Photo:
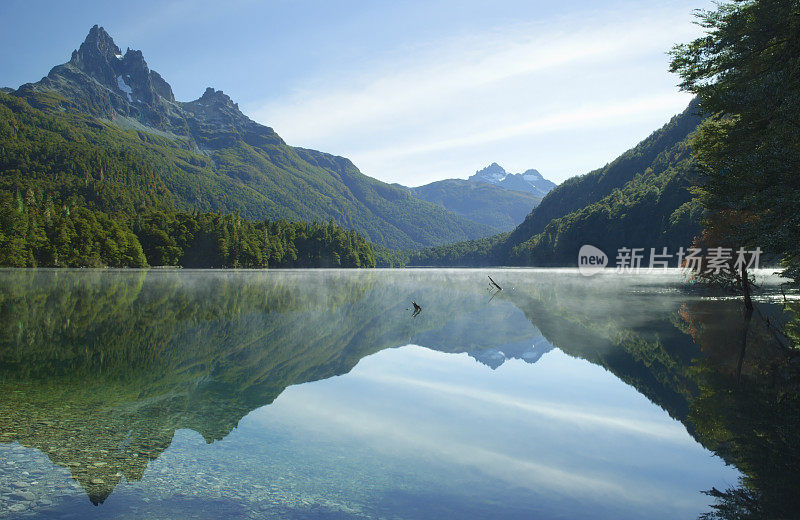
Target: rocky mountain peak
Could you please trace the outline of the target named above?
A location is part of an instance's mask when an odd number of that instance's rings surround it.
[[[82,56],[93,55],[111,57],[116,57],[122,53],[109,34],[101,26],[94,25],[90,30],[84,41],[76,53]]]
[[[151,70],[149,75],[154,92],[168,101],[175,102],[174,94],[169,83],[165,80],[155,71]]]
[[[105,85],[113,84],[115,80],[114,67],[114,62],[122,58],[121,51],[114,42],[110,35],[101,27],[95,25],[90,30],[84,41],[77,50],[73,51],[69,64],[77,68]]]
[[[505,174],[507,173],[497,162],[492,162],[490,165],[476,172],[476,174]]]
[[[145,72],[149,72],[149,69],[141,51],[128,48],[123,56],[119,59],[130,67],[137,68]]]
[[[110,91],[116,93],[123,101],[115,101],[114,109],[126,116],[132,109],[134,113],[142,113],[138,108],[142,105],[153,106],[160,103],[159,98],[174,103],[175,99],[171,87],[158,73],[150,70],[141,51],[128,48],[124,54],[106,31],[102,27],[94,25],[79,48],[73,52],[67,67],[75,68],[94,79]],[[70,76],[71,72],[58,65],[51,72],[51,79],[58,82],[58,77]],[[125,102],[138,107],[134,109],[125,108]]]
[[[26,93],[47,90],[56,91],[64,98],[70,100],[70,109],[82,109],[92,114],[116,121],[123,125],[142,125],[181,136],[191,136],[198,144],[208,149],[229,146],[243,135],[247,135],[250,143],[267,143],[282,142],[272,129],[259,125],[245,116],[231,98],[222,91],[208,87],[200,99],[186,103],[177,102],[170,86],[158,73],[150,69],[141,51],[128,48],[123,54],[111,37],[102,27],[94,25],[84,41],[73,53],[69,63],[55,66],[45,78],[34,84],[23,85]]]
[[[221,105],[238,110],[238,104],[234,103],[230,97],[221,90],[216,90],[211,87],[207,87],[204,93],[197,101],[205,105]]]
[[[493,184],[508,189],[519,191],[528,192],[540,196],[546,195],[551,189],[555,187],[555,184],[545,178],[535,169],[529,169],[522,173],[513,174],[509,173],[495,162],[478,171],[472,176],[467,179],[473,182]]]
[[[494,162],[488,166],[476,172],[473,176],[469,178],[470,180],[490,182],[493,183],[498,182],[504,178],[508,173],[500,165]]]

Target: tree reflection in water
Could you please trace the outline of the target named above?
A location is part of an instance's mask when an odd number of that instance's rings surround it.
[[[684,424],[694,438],[744,474],[737,488],[706,491],[716,501],[706,518],[793,518],[800,509],[800,434],[800,360],[794,347],[800,337],[796,306],[762,302],[747,329],[740,301],[699,297],[672,279],[637,282],[610,277],[589,279],[566,273],[548,275],[509,271],[503,273],[504,290],[487,302],[485,287],[486,272],[410,271],[396,273],[378,272],[124,272],[5,271],[0,279],[0,390],[6,398],[0,401],[0,442],[15,442],[43,451],[54,463],[68,469],[95,505],[104,501],[122,479],[139,480],[148,464],[169,446],[177,428],[191,428],[209,442],[225,437],[249,411],[271,403],[287,386],[348,373],[363,357],[384,349],[412,343],[444,352],[463,352],[496,369],[501,345],[510,353],[521,344],[536,346],[518,355],[532,363],[551,347],[606,368]],[[408,301],[424,302],[425,311],[408,320]],[[776,342],[776,328],[785,327],[785,346]]]
[[[729,463],[734,465],[744,474],[738,486],[723,490],[713,489],[705,492],[716,500],[713,509],[701,517],[708,519],[774,519],[797,518],[800,513],[800,420],[800,358],[796,338],[791,331],[796,330],[797,304],[782,306],[757,304],[763,314],[754,318],[748,332],[746,315],[738,328],[733,320],[719,320],[719,313],[706,311],[696,305],[684,305],[681,311],[690,332],[706,354],[696,366],[700,395],[692,401],[689,421],[694,425],[697,439]],[[790,320],[787,334],[793,346],[789,348],[775,336],[775,325]],[[730,314],[743,313],[740,302],[731,302]],[[746,344],[741,338],[746,333]]]

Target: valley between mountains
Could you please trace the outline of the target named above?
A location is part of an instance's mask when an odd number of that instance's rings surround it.
[[[178,101],[165,77],[148,67],[141,50],[121,50],[103,27],[94,26],[66,63],[54,67],[42,80],[0,92],[0,196],[2,200],[1,263],[12,266],[114,266],[179,265],[201,267],[357,267],[384,265],[573,265],[579,244],[589,242],[612,249],[634,238],[665,245],[687,244],[698,231],[702,211],[688,190],[692,180],[688,139],[701,120],[694,105],[631,150],[604,167],[556,186],[534,169],[510,174],[495,162],[466,179],[448,179],[417,187],[387,184],[360,172],[348,158],[287,144],[276,131],[247,117],[227,94],[209,87],[195,101]]]

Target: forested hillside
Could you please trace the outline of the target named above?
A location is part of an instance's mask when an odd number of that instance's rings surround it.
[[[601,169],[568,180],[552,190],[518,227],[508,234],[409,253],[409,265],[512,265],[565,266],[576,265],[578,251],[582,244],[591,244],[601,248],[613,259],[619,247],[666,248],[672,249],[690,244],[694,236],[699,233],[703,212],[701,204],[690,192],[697,175],[693,171],[690,137],[701,121],[696,103],[692,103],[686,110],[632,149]]]
[[[109,266],[182,265],[199,267],[374,266],[373,252],[362,236],[330,223],[250,222],[237,215],[222,216],[192,212],[188,205],[177,203],[167,184],[181,178],[185,190],[192,191],[192,173],[208,165],[211,160],[176,147],[164,137],[123,129],[80,113],[56,117],[30,107],[26,101],[0,92],[0,265],[21,267],[48,266]]]
[[[674,154],[680,154],[684,158],[688,156],[686,146],[679,146],[697,127],[701,120],[696,101],[681,114],[676,116],[662,128],[656,131],[636,146],[605,166],[582,176],[577,176],[567,180],[550,192],[528,216],[523,223],[514,230],[509,240],[511,244],[518,245],[541,233],[552,220],[560,218],[599,202],[623,187],[638,176],[649,176],[654,173],[660,174],[677,163],[673,159]]]
[[[346,229],[354,229],[371,241],[387,247],[417,248],[492,234],[494,228],[471,221],[409,195],[407,191],[366,176],[345,158],[287,145],[274,130],[248,119],[228,96],[209,87],[197,101],[177,102],[168,83],[157,73],[149,69],[140,51],[130,50],[123,55],[106,31],[95,26],[67,63],[54,67],[44,79],[0,96],[0,182],[7,196],[33,191],[56,200],[126,215],[171,209],[186,212],[237,214],[250,221],[277,220],[333,222]]]
[[[452,212],[474,221],[502,231],[509,231],[519,224],[532,209],[541,202],[541,197],[527,192],[512,190],[486,183],[482,183],[459,179],[447,179],[408,189],[417,198],[440,205]]]

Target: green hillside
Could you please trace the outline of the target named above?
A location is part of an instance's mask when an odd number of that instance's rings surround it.
[[[509,241],[515,244],[521,243],[542,232],[552,219],[557,219],[598,202],[622,187],[639,175],[650,175],[666,168],[670,150],[683,141],[695,130],[702,119],[697,115],[698,108],[696,103],[692,103],[684,112],[674,117],[660,129],[654,132],[636,146],[605,166],[584,175],[570,178],[551,191],[512,234]]]
[[[7,195],[29,190],[50,194],[54,199],[84,202],[106,212],[131,216],[145,209],[236,214],[248,220],[335,221],[339,226],[357,231],[373,242],[391,248],[419,248],[489,235],[496,231],[411,196],[407,191],[363,175],[348,159],[288,145],[272,129],[248,119],[225,93],[208,88],[198,100],[183,103],[175,100],[169,84],[148,67],[140,51],[122,53],[103,29],[95,26],[68,63],[54,67],[42,81],[22,86],[10,94],[0,93],[2,140],[0,151],[2,186]]]
[[[473,221],[504,231],[509,231],[519,224],[532,209],[542,201],[541,197],[530,193],[502,188],[494,185],[459,179],[447,179],[408,189],[412,194],[420,199],[443,206],[448,210]]]
[[[582,244],[591,244],[604,250],[613,262],[618,247],[665,248],[674,252],[679,246],[688,246],[699,231],[703,213],[702,206],[690,190],[695,180],[690,145],[690,136],[700,123],[696,103],[692,103],[688,108],[635,147],[604,167],[582,176],[571,178],[552,190],[518,227],[508,234],[423,250],[409,254],[410,265],[512,265],[567,266],[576,265],[578,251]]]

